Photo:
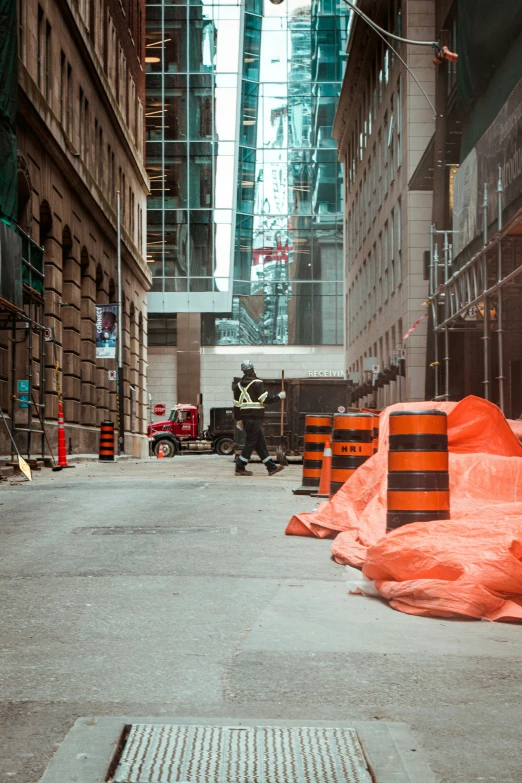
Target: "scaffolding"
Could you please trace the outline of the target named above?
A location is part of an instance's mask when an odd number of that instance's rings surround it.
[[[44,314],[44,270],[43,249],[18,227],[16,232],[21,238],[22,253],[21,268],[22,307],[0,297],[0,330],[7,331],[10,344],[10,369],[8,376],[10,405],[9,410],[11,433],[20,451],[29,461],[38,455],[45,459],[45,435],[42,424],[35,427],[33,409],[38,408],[38,421],[44,421],[45,399],[45,337]],[[35,340],[39,347],[38,351],[40,364],[39,383],[35,385],[34,368]],[[18,365],[21,345],[26,345],[26,362],[23,368]],[[18,389],[18,374],[23,369],[26,383],[22,394]],[[20,418],[17,414],[21,408],[26,411],[25,422],[20,422]],[[14,448],[11,443],[11,459],[15,458]],[[16,435],[26,435],[22,440]],[[35,386],[39,388],[35,396]]]
[[[482,319],[483,367],[483,395],[486,400],[491,399],[491,338],[496,334],[498,354],[498,399],[501,410],[505,412],[504,337],[503,309],[505,288],[515,291],[522,282],[517,280],[522,274],[522,264],[516,265],[516,253],[504,253],[515,237],[522,237],[522,208],[503,227],[502,222],[503,198],[502,170],[499,165],[497,191],[498,215],[496,232],[488,239],[488,200],[487,183],[483,187],[482,215],[483,219],[483,247],[457,270],[452,269],[452,236],[456,232],[431,228],[429,280],[429,302],[435,336],[434,344],[435,400],[450,400],[450,361],[449,338],[450,332],[477,332],[477,320],[471,321],[473,317]],[[443,336],[444,391],[441,390],[441,372],[439,335]],[[496,321],[496,329],[492,323],[492,314]],[[442,243],[442,255],[438,250]]]

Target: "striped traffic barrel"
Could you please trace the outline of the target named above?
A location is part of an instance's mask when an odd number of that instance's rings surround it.
[[[374,417],[372,413],[349,413],[334,415],[332,445],[332,469],[331,474],[330,497],[334,495],[352,475],[358,467],[364,463],[374,452],[373,442],[374,438]]]
[[[448,456],[447,417],[443,411],[435,410],[424,411],[398,411],[390,414],[389,423],[388,483],[387,496],[387,530],[392,530],[408,523],[450,518],[450,508]]]
[[[325,442],[331,439],[333,416],[326,414],[319,415],[306,415],[305,420],[303,468],[302,486],[292,492],[298,495],[309,495],[316,492],[319,487],[322,467]]]
[[[106,420],[102,422],[100,426],[99,457],[99,461],[114,461],[114,455],[115,451],[114,444],[114,422]]]

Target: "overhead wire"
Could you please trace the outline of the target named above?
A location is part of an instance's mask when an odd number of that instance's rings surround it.
[[[398,41],[414,45],[428,46],[438,48],[439,44],[438,42],[424,41],[417,41],[409,39],[406,39],[391,33],[378,25],[350,0],[344,0],[349,6],[372,26],[377,30]]]

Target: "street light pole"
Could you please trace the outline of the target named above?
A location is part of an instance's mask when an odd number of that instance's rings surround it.
[[[117,287],[118,291],[117,306],[117,409],[118,453],[121,454],[124,450],[124,406],[123,369],[123,343],[122,339],[123,335],[122,322],[122,280],[121,257],[121,193],[117,190]]]

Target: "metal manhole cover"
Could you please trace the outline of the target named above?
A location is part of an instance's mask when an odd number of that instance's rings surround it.
[[[75,534],[98,535],[153,535],[157,534],[161,535],[180,534],[198,534],[202,533],[213,534],[220,534],[237,535],[237,527],[161,527],[157,526],[153,527],[135,526],[104,526],[102,527],[85,527],[77,528],[73,531]]]
[[[112,781],[116,783],[372,783],[356,731],[349,728],[218,727],[135,724],[131,729]]]

